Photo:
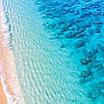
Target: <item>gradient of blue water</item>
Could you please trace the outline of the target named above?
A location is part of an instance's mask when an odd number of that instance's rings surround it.
[[[104,47],[103,43],[104,33],[104,17],[103,19],[104,13],[103,0],[53,0],[10,0],[12,1],[7,0],[4,4],[5,6],[5,10],[10,20],[9,21],[11,24],[11,31],[13,36],[12,39],[12,45],[15,57],[16,58],[17,72],[22,88],[23,93],[26,104],[85,104],[103,104],[103,100],[104,95],[103,91],[104,87],[103,83],[104,69],[103,60],[104,51],[103,47]]]

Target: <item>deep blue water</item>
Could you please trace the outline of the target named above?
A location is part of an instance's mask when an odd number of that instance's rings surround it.
[[[62,45],[61,48],[66,48],[67,50],[71,50],[72,58],[75,59],[75,64],[79,62],[80,72],[81,73],[79,77],[80,79],[80,83],[85,89],[89,89],[87,91],[87,96],[91,99],[96,103],[97,101],[97,104],[100,102],[101,104],[101,101],[100,100],[96,101],[101,97],[103,100],[104,96],[104,49],[104,0],[37,0],[36,4],[37,4],[39,8],[39,12],[40,12],[44,21],[43,25],[44,25],[47,31],[51,31],[52,33],[52,35],[50,39],[55,39],[59,41],[61,41]]]

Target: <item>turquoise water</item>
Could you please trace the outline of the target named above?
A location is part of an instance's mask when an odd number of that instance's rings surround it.
[[[13,50],[16,61],[16,65],[17,71],[18,76],[22,90],[25,102],[25,104],[103,104],[104,92],[103,93],[104,87],[104,83],[103,79],[104,73],[104,66],[103,62],[104,58],[104,48],[103,50],[104,44],[103,40],[104,38],[104,4],[103,0],[53,0],[14,0],[8,1],[10,0],[4,0],[5,14],[7,15],[7,19],[10,24],[10,29],[12,36],[10,41],[11,49]]]

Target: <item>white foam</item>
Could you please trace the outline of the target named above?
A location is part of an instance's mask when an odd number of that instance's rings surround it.
[[[2,32],[4,32],[5,33],[9,31],[9,30],[8,26],[4,23],[1,23]]]

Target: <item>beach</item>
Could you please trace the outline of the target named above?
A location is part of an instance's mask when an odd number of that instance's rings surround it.
[[[3,9],[2,0],[0,0],[0,97],[1,101],[0,99],[0,104],[23,104],[21,89],[19,83],[18,78],[16,74],[16,70],[15,61],[12,50],[11,51],[10,47],[8,47],[9,40],[7,36],[9,35],[9,31],[8,27],[5,22],[4,17],[5,17],[4,14]]]
[[[0,94],[1,100],[0,104],[103,104],[104,102],[104,17],[104,4],[103,0],[41,0],[4,0],[3,5],[2,4],[2,0],[0,0]]]

